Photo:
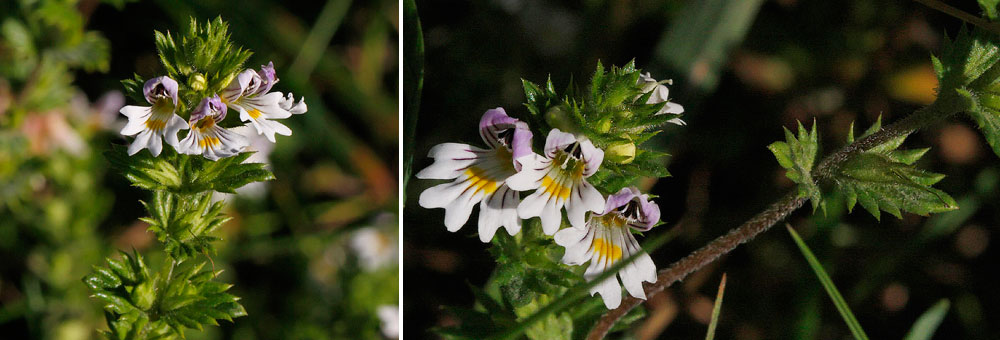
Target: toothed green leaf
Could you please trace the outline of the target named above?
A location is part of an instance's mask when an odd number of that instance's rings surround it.
[[[810,199],[814,211],[823,203],[820,189],[813,180],[811,172],[814,165],[818,149],[818,135],[815,122],[808,132],[800,122],[798,125],[797,136],[788,129],[784,129],[786,141],[769,144],[768,148],[774,155],[779,164],[786,169],[786,177],[798,184],[798,197],[805,197]]]

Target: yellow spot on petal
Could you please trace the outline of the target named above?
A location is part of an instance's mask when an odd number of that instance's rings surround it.
[[[219,138],[215,137],[206,137],[198,141],[199,146],[203,148],[208,147],[215,147],[221,144]]]
[[[610,263],[614,263],[622,257],[622,251],[620,247],[612,243],[600,238],[595,238],[593,242],[593,250],[599,255],[598,260],[608,259]]]
[[[256,119],[260,117],[262,113],[261,112],[261,111],[257,109],[253,109],[249,111],[248,114],[252,119]]]
[[[166,122],[161,120],[150,119],[146,121],[145,126],[150,130],[156,132],[158,132],[164,128],[166,124]]]
[[[200,120],[195,124],[195,128],[196,128],[200,131],[198,132],[203,132],[208,129],[214,126],[215,126],[215,122],[214,118],[210,117],[207,117]]]
[[[548,193],[553,196],[566,199],[570,196],[571,188],[562,185],[551,178],[551,177],[547,175],[542,179],[542,183],[540,188],[543,192]]]
[[[464,172],[468,176],[469,188],[473,188],[475,192],[482,190],[488,195],[494,192],[498,189],[498,183],[495,181],[487,177],[485,171],[476,167],[470,167]]]

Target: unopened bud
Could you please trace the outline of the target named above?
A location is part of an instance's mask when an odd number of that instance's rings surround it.
[[[203,74],[197,73],[189,78],[188,84],[193,90],[198,91],[204,91],[207,87],[207,80]]]
[[[629,164],[634,160],[636,152],[635,144],[631,142],[620,142],[611,145],[606,149],[605,154],[606,159],[612,162],[622,164]]]
[[[545,120],[551,127],[560,129],[565,132],[577,130],[567,112],[560,106],[554,106],[545,113]]]

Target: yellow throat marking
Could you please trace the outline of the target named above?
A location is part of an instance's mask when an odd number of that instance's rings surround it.
[[[150,130],[157,132],[165,128],[166,122],[167,121],[157,120],[151,118],[151,119],[147,120],[145,124],[146,127]]]
[[[595,238],[592,245],[593,249],[598,255],[598,260],[607,259],[612,263],[614,263],[622,257],[622,251],[620,247],[601,238]]]
[[[253,109],[249,111],[248,110],[248,114],[251,118],[256,120],[257,119],[262,115],[261,111],[257,109]]]
[[[570,196],[571,188],[563,185],[553,180],[550,176],[546,175],[542,180],[542,183],[540,188],[543,192],[548,193],[554,197],[557,197],[565,200]]]
[[[464,171],[468,178],[469,185],[466,189],[472,188],[476,192],[481,190],[485,192],[486,195],[491,194],[497,190],[498,188],[497,182],[490,179],[486,176],[485,171],[476,167],[470,167]]]
[[[216,137],[208,136],[198,141],[198,145],[203,148],[208,147],[213,147],[213,148],[221,144],[220,140]]]

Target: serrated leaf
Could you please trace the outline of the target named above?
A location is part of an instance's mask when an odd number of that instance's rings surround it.
[[[774,155],[779,164],[786,169],[785,176],[797,184],[799,197],[806,197],[810,199],[814,211],[822,204],[821,191],[812,178],[811,172],[814,165],[818,149],[818,135],[814,121],[811,130],[807,131],[800,121],[797,128],[797,136],[785,127],[784,131],[786,140],[772,143],[767,147]]]
[[[860,204],[876,218],[880,219],[880,210],[885,211],[901,219],[901,210],[921,215],[943,212],[957,209],[957,203],[946,193],[930,186],[942,179],[943,175],[923,171],[879,153],[863,152],[852,156],[843,163],[834,176],[833,181],[837,189],[845,193],[848,209],[852,210],[856,202]]]
[[[1000,112],[996,109],[982,105],[980,105],[978,110],[970,110],[966,112],[976,123],[994,152],[996,154],[1000,157]]]
[[[935,64],[935,69],[939,76],[940,89],[947,91],[964,87],[974,82],[981,84],[987,84],[995,82],[1000,74],[1000,68],[994,67],[1000,59],[1000,39],[994,34],[977,27],[970,31],[964,24],[955,39],[945,45],[940,58],[931,59]],[[973,90],[982,86],[972,86]]]

